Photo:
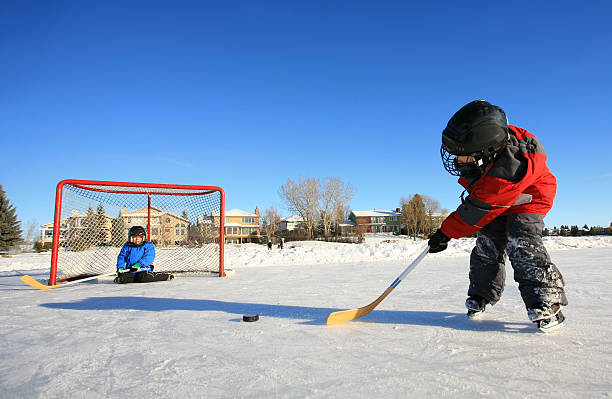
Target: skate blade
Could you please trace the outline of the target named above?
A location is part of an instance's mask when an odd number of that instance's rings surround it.
[[[468,311],[467,316],[470,320],[478,320],[482,318],[483,316],[484,311],[476,312]]]
[[[564,319],[563,321],[554,325],[550,327],[544,328],[539,328],[538,326],[538,330],[542,333],[546,333],[544,334],[550,333],[556,331],[564,326],[565,326],[566,322]]]

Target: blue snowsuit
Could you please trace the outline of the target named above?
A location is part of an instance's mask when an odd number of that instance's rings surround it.
[[[151,271],[151,265],[155,258],[155,248],[151,241],[147,241],[141,246],[136,246],[129,242],[123,246],[118,256],[117,263],[117,269],[122,270],[129,269],[138,263],[140,267],[137,271]]]

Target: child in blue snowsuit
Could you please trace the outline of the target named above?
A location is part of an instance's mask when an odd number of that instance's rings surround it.
[[[174,275],[167,273],[153,273],[153,263],[155,256],[155,247],[151,241],[146,241],[146,230],[140,226],[134,226],[130,228],[128,235],[128,242],[122,248],[118,256],[117,263],[117,276],[115,279],[115,283],[123,283],[163,281],[172,279]]]

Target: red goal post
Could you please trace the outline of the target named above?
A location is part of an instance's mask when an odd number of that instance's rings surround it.
[[[56,194],[51,263],[49,285],[54,285],[59,280],[110,273],[115,270],[118,252],[126,241],[129,228],[136,225],[143,226],[147,231],[147,240],[152,241],[156,249],[154,271],[179,272],[213,272],[224,278],[224,239],[225,195],[220,187],[210,186],[140,183],[82,180],[63,180],[57,184]]]

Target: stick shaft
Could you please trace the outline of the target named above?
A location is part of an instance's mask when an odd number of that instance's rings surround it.
[[[85,278],[71,281],[61,284],[61,286],[65,286],[79,283],[103,277],[111,276],[112,275],[116,275],[116,272],[111,272],[113,273],[109,273],[98,275]]]

